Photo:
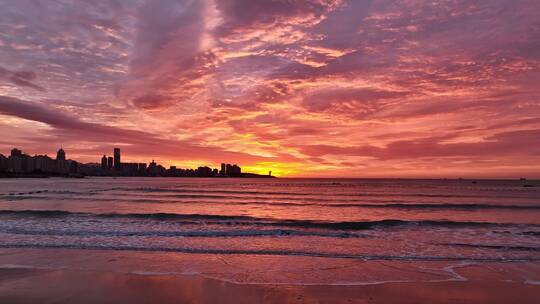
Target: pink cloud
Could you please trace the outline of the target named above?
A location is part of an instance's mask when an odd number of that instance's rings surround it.
[[[33,151],[61,143],[85,160],[116,143],[135,158],[155,157],[170,161],[235,159],[248,165],[272,161],[278,166],[299,168],[296,174],[315,176],[356,174],[421,176],[438,172],[442,175],[468,170],[483,176],[497,176],[497,170],[511,176],[525,173],[537,176],[539,171],[525,163],[539,160],[539,147],[533,139],[540,135],[540,50],[539,30],[540,4],[536,1],[496,1],[472,2],[464,0],[445,2],[377,0],[367,1],[340,0],[256,1],[239,0],[215,1],[171,1],[143,0],[127,4],[115,1],[95,3],[62,2],[45,4],[16,1],[0,11],[0,66],[0,131],[10,135],[0,145],[5,151],[14,144]]]

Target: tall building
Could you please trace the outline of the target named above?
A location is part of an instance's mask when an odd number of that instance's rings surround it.
[[[199,176],[204,177],[208,177],[212,176],[212,169],[208,167],[204,166],[205,167],[200,166],[202,167],[198,167],[198,169],[196,171],[196,175]]]
[[[235,164],[232,167],[232,176],[240,176],[241,174],[241,168]]]
[[[139,164],[137,163],[122,163],[122,175],[129,176],[134,176],[138,175],[138,170]]]
[[[13,148],[11,151],[11,157],[21,157],[22,155],[22,151],[16,148]]]
[[[10,172],[16,173],[20,173],[24,172],[25,164],[24,158],[25,158],[21,150],[15,148],[11,150],[10,158],[9,156],[8,161],[8,168]]]
[[[226,164],[226,176],[232,177],[236,177],[241,176],[241,168],[235,164],[234,165],[228,164]]]
[[[61,148],[60,148],[57,153],[56,160],[59,161],[64,161],[66,160],[66,156],[65,151]]]
[[[157,174],[157,165],[153,159],[152,161],[148,166],[147,170],[149,175],[153,176]]]
[[[45,173],[60,173],[62,168],[59,168],[58,164],[59,162],[54,160],[46,155],[37,155],[33,157],[33,158],[35,162],[35,167],[34,169],[40,172]]]
[[[107,160],[107,167],[108,169],[112,169],[113,168],[113,164],[114,160],[113,157],[108,157]]]
[[[56,162],[56,171],[55,173],[65,174],[69,173],[69,166],[67,161],[66,160],[66,154],[62,147],[57,151]]]
[[[107,168],[107,157],[108,156],[104,155],[103,156],[101,159],[101,168],[104,170],[108,169]]]
[[[219,173],[222,176],[226,176],[226,167],[225,163],[221,163],[221,169]]]
[[[8,167],[8,159],[4,155],[0,154],[0,172],[7,171]]]
[[[114,148],[114,169],[119,170],[121,169],[121,159],[120,148]]]

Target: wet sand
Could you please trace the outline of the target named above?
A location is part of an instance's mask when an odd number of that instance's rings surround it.
[[[431,282],[391,283],[357,286],[341,286],[255,285],[235,284],[194,275],[146,275],[105,272],[62,270],[47,270],[16,268],[0,268],[0,303],[537,303],[540,296],[540,285],[501,281],[500,278],[487,278],[458,282]]]

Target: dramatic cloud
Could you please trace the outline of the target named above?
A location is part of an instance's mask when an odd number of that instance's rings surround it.
[[[120,143],[126,147],[127,151],[131,151],[130,146],[140,146],[139,154],[142,150],[147,152],[156,151],[157,146],[161,151],[160,156],[174,157],[178,155],[190,158],[200,157],[217,162],[223,157],[233,158],[246,161],[272,161],[272,159],[267,159],[260,157],[255,157],[248,154],[229,152],[218,149],[199,146],[183,141],[163,139],[151,134],[141,131],[131,130],[88,122],[82,121],[76,118],[72,117],[58,109],[51,109],[39,104],[36,104],[4,96],[0,96],[0,114],[22,118],[28,120],[45,124],[53,128],[52,133],[64,140],[69,139],[72,141],[106,143]],[[144,152],[143,155],[152,156]],[[47,135],[45,131],[42,135]],[[39,140],[37,136],[35,140]]]
[[[152,0],[83,2],[63,1],[0,0],[0,129],[3,135],[0,146],[5,154],[13,145],[35,153],[50,153],[61,143],[72,157],[95,162],[115,145],[122,147],[128,159],[147,161],[153,158],[164,163],[191,166],[204,163],[214,165],[222,161],[236,162],[250,170],[295,176],[419,176],[540,177],[540,87],[540,2],[532,0],[515,1],[497,0],[492,1],[312,0]]]
[[[148,110],[152,110],[167,107],[170,101],[168,97],[159,95],[155,95],[149,94],[150,95],[145,95],[137,98],[133,100],[133,104],[138,108]]]
[[[37,85],[32,82],[36,77],[36,73],[29,71],[20,71],[14,72],[4,69],[0,66],[0,81],[7,81],[17,86],[22,86],[32,88],[39,91],[45,91],[45,89]]]

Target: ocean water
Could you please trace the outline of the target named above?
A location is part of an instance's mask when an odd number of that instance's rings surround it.
[[[508,278],[531,283],[540,281],[540,182],[536,181],[403,180],[321,179],[100,178],[69,179],[0,179],[0,266],[51,267],[73,269],[108,270],[146,274],[174,273],[183,274],[200,274],[243,283],[346,284],[369,284],[384,281],[430,280],[465,280],[455,269],[466,266],[503,268]]]

